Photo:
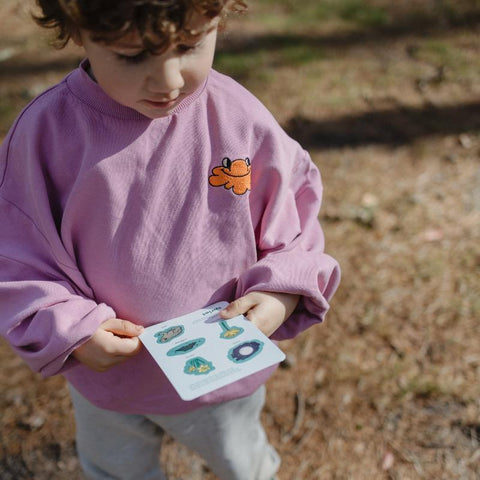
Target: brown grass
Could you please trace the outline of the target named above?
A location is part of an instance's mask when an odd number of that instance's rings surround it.
[[[379,479],[476,479],[480,470],[480,354],[479,329],[480,307],[480,73],[478,34],[479,2],[463,2],[456,17],[432,20],[427,28],[385,27],[352,35],[352,29],[335,23],[306,36],[313,48],[320,46],[317,58],[306,59],[301,65],[278,62],[243,74],[241,79],[266,103],[284,126],[310,150],[323,175],[326,193],[321,218],[326,234],[328,251],[342,264],[343,280],[325,323],[282,345],[289,359],[270,381],[264,419],[270,438],[283,457],[280,480]],[[4,390],[1,401],[0,478],[7,480],[80,478],[74,451],[74,432],[69,398],[60,377],[41,381],[2,343],[0,347],[0,376]],[[0,32],[1,45],[14,46],[16,54],[0,63],[0,93],[11,102],[0,111],[2,134],[23,103],[43,86],[59,79],[79,59],[76,50],[50,54],[38,42],[38,31],[24,20],[19,1],[0,2],[0,15],[8,20],[8,27]],[[279,25],[261,28],[253,15],[232,23],[223,50],[246,41],[252,54],[268,42],[274,50],[285,31]],[[162,456],[169,479],[213,479],[201,460],[168,438]],[[410,0],[393,10],[399,23],[411,11],[433,12],[441,2],[417,2]],[[461,21],[460,13],[470,7],[470,21]]]

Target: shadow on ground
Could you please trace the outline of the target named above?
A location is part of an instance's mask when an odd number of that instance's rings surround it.
[[[480,101],[451,106],[439,107],[428,105],[421,108],[411,108],[401,107],[377,111],[370,111],[359,115],[345,116],[329,120],[311,120],[301,116],[293,117],[284,127],[289,134],[307,148],[326,149],[345,147],[356,147],[371,144],[398,146],[412,142],[419,138],[434,135],[450,135],[471,132],[480,130]]]

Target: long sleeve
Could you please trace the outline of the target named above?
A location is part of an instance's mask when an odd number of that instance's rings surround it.
[[[340,280],[340,271],[337,262],[324,252],[324,235],[318,220],[322,194],[322,186],[320,173],[306,152],[299,148],[292,149],[290,139],[285,139],[279,146],[271,142],[261,148],[257,162],[262,163],[262,158],[270,158],[276,160],[259,166],[252,179],[252,190],[250,200],[258,252],[258,262],[248,269],[239,279],[237,293],[238,297],[254,290],[260,291],[281,292],[301,295],[301,299],[294,313],[273,335],[273,339],[280,340],[291,338],[312,325],[322,321],[329,307],[328,301],[334,293]]]
[[[13,205],[2,198],[0,202],[0,217],[3,223],[0,233],[0,323],[1,333],[10,343],[16,352],[35,370],[46,376],[58,374],[76,362],[68,356],[74,349],[90,337],[102,321],[115,316],[113,310],[103,304],[99,304],[84,295],[71,278],[79,275],[75,269],[62,264],[53,255],[48,241],[26,215]]]
[[[41,148],[35,144],[33,149],[28,141],[13,130],[4,142],[0,152],[0,334],[6,338],[13,348],[33,369],[45,376],[57,374],[76,364],[70,353],[79,345],[88,339],[102,322],[115,316],[115,312],[105,304],[97,304],[91,290],[63,245],[53,212],[55,203],[54,196],[47,186],[41,162],[30,161],[35,152],[40,156]]]

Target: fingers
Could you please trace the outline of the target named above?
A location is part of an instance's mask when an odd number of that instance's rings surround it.
[[[122,337],[136,337],[142,333],[144,329],[142,326],[133,323],[127,320],[115,318],[113,318],[104,322],[101,326],[102,329]]]
[[[282,324],[292,313],[296,307],[299,301],[300,295],[268,292],[255,291],[237,299],[231,303],[219,313],[222,318],[229,319],[238,315],[244,315],[258,328],[266,335],[269,336],[277,330]]]
[[[278,328],[281,323],[283,323],[283,319],[281,316],[273,314],[265,305],[260,303],[256,305],[251,309],[250,309],[246,315],[246,318],[250,321],[260,330],[268,337]],[[278,318],[278,321],[275,319]]]
[[[268,336],[279,327],[275,321],[273,326],[268,305],[264,305],[265,296],[256,292],[252,292],[232,302],[219,313],[220,316],[225,319],[229,319],[239,315],[243,315],[265,334]]]
[[[230,304],[224,310],[220,312],[221,318],[228,319],[241,314],[245,316],[250,321],[268,337],[279,327],[283,320],[283,316],[275,315],[271,315],[271,312],[268,307],[252,298],[247,295],[236,300]]]
[[[116,365],[122,363],[130,357],[134,356],[141,350],[142,345],[138,337],[144,328],[126,320],[113,318],[103,322],[90,339],[75,349],[72,354],[75,358],[93,370],[99,372],[103,372]]]
[[[219,312],[219,314],[222,318],[227,319],[232,318],[238,315],[244,315],[258,303],[253,293],[250,293],[231,302],[229,305]]]
[[[119,337],[113,334],[112,337],[108,342],[106,351],[109,355],[120,357],[130,357],[136,355],[141,348],[141,344],[140,340],[136,337]]]

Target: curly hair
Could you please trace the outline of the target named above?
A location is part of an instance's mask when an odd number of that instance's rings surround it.
[[[181,37],[198,35],[198,32],[189,31],[185,25],[191,12],[197,12],[208,19],[212,19],[233,11],[243,11],[246,7],[244,0],[37,0],[37,4],[41,10],[41,14],[34,17],[37,23],[43,27],[56,29],[56,47],[63,48],[81,29],[88,30],[93,40],[110,43],[130,33],[135,32],[139,34],[144,47],[151,51],[160,52],[166,49],[172,42]]]

